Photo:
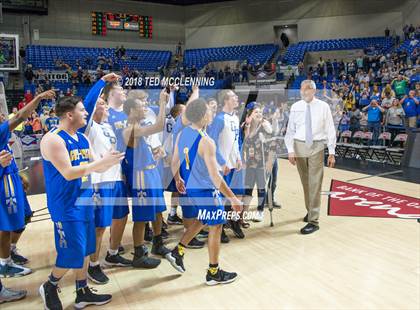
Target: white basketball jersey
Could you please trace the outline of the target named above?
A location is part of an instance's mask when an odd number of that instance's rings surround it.
[[[115,135],[110,124],[106,123],[99,124],[92,120],[91,125],[89,129],[88,136],[89,141],[90,139],[91,146],[94,152],[98,157],[103,156],[107,152],[111,150],[116,150],[116,142],[117,140]],[[121,164],[116,164],[106,171],[102,173],[91,173],[92,180],[92,184],[96,184],[105,182],[109,182],[122,181]]]

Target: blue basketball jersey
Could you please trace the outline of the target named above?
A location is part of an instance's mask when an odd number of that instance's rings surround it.
[[[123,131],[127,126],[127,115],[122,111],[117,111],[114,109],[110,107],[109,110],[109,114],[108,121],[110,125],[111,125],[116,136],[117,141],[116,145],[116,149],[121,152],[125,152],[126,150],[126,146],[124,142],[123,135]]]
[[[147,167],[152,165],[156,165],[156,161],[154,160],[153,155],[151,148],[151,147],[146,141],[144,137],[140,137],[137,142],[137,146],[134,148],[133,153],[134,157],[133,158],[134,162],[133,163],[133,169],[136,170],[143,170]]]
[[[77,221],[87,221],[93,219],[93,208],[94,204],[92,200],[93,192],[91,184],[90,176],[84,176],[75,180],[67,181],[53,165],[51,162],[44,159],[43,164],[45,181],[45,185],[47,197],[47,204],[51,217],[54,222]],[[64,140],[72,166],[79,166],[89,163],[90,159],[89,140],[82,134],[77,131],[77,140],[63,130],[55,129],[51,133],[58,135]]]
[[[6,150],[8,152],[13,154],[12,150],[11,149],[8,144],[9,138],[10,140],[11,133],[9,129],[9,123],[10,122],[6,121],[0,124],[0,151]],[[3,179],[3,175],[16,173],[18,172],[18,168],[14,158],[14,156],[10,164],[10,165],[5,168],[3,168],[0,164],[0,175]]]
[[[207,135],[203,130],[196,130],[189,126],[181,131],[178,142],[178,152],[181,165],[180,168],[180,174],[186,185],[187,195],[189,191],[214,190],[214,185],[211,179],[206,165],[203,158],[198,153],[198,147],[201,139]]]

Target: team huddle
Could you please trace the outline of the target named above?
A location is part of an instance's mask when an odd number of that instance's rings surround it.
[[[98,80],[84,100],[74,96],[61,98],[55,106],[55,113],[60,119],[59,125],[44,136],[40,145],[44,171],[47,205],[54,227],[56,255],[55,264],[49,276],[39,289],[45,309],[62,309],[58,286],[61,279],[70,269],[75,269],[76,294],[75,307],[80,309],[90,305],[102,305],[111,301],[112,295],[95,293],[87,284],[88,279],[97,284],[104,284],[110,281],[100,265],[112,267],[156,268],[162,262],[158,257],[164,258],[180,273],[185,272],[184,259],[185,248],[201,248],[205,243],[195,237],[200,234],[208,237],[209,264],[205,280],[208,285],[233,282],[237,277],[236,273],[222,270],[219,266],[219,253],[227,211],[242,212],[242,198],[245,194],[242,172],[240,121],[234,112],[238,105],[238,96],[231,90],[221,90],[218,100],[223,109],[217,113],[217,101],[200,99],[198,86],[194,86],[192,94],[186,105],[175,104],[173,88],[168,86],[160,90],[158,106],[148,106],[148,93],[140,90],[125,91],[118,83],[119,75],[110,73]],[[13,118],[0,125],[1,204],[9,207],[0,209],[1,252],[0,269],[2,276],[21,276],[31,273],[30,269],[17,264],[11,257],[11,252],[25,226],[25,218],[31,213],[22,182],[8,144],[10,132],[34,110],[42,99],[49,99],[55,95],[54,91],[47,91],[39,95]],[[167,210],[163,191],[173,192],[168,220],[184,226],[184,232],[176,246],[172,250],[164,246],[165,232],[162,213]],[[134,248],[133,259],[122,257],[121,243],[130,210],[133,223],[132,237]],[[24,298],[27,292],[8,289],[1,285],[0,302]],[[99,264],[102,239],[107,227],[110,227],[110,242],[103,263]],[[176,214],[176,205],[182,206],[182,221]],[[152,235],[151,256],[145,242]],[[214,213],[218,216],[198,218],[204,212]],[[243,225],[239,219],[229,225]]]

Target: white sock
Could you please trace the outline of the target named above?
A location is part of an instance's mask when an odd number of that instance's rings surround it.
[[[176,215],[177,207],[171,207],[170,214],[170,216],[172,216]]]
[[[117,255],[118,253],[118,249],[116,250],[108,249],[108,253],[111,255]]]
[[[11,243],[10,249],[12,253],[13,252],[16,250],[16,243]]]
[[[90,261],[89,264],[89,266],[94,267],[100,265],[99,261],[94,262]]]
[[[8,258],[0,258],[0,265],[3,266],[8,265],[6,264],[10,263],[11,259],[10,255]]]

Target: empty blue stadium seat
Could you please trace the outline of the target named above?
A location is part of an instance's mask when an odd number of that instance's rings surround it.
[[[184,65],[188,68],[194,66],[198,69],[201,69],[211,62],[224,61],[243,61],[247,60],[250,65],[258,63],[262,64],[271,58],[278,48],[276,45],[270,44],[263,44],[261,45],[255,45],[233,46],[213,48],[193,49],[186,49],[184,56]]]
[[[26,49],[26,55],[27,63],[32,65],[34,69],[47,69],[51,70],[55,69],[55,59],[61,59],[73,69],[77,69],[76,61],[79,60],[80,64],[84,67],[84,60],[89,56],[92,60],[94,65],[96,65],[96,58],[102,54],[107,58],[112,58],[113,62],[118,64],[120,68],[122,68],[127,65],[130,69],[145,71],[157,71],[157,67],[169,65],[171,57],[171,51],[145,50],[126,49],[126,60],[115,58],[115,48],[98,48],[76,47],[30,45]]]
[[[291,65],[297,65],[301,61],[303,61],[306,52],[311,51],[320,51],[341,50],[360,49],[364,49],[369,47],[374,46],[379,49],[379,52],[388,52],[393,45],[392,38],[388,37],[369,37],[367,38],[358,38],[336,39],[324,40],[308,41],[300,42],[297,44],[293,44],[289,46],[283,58],[284,62]]]

